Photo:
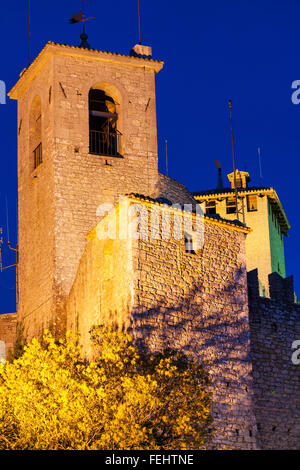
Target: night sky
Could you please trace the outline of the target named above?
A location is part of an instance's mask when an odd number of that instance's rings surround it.
[[[291,225],[290,235],[285,241],[287,275],[295,275],[295,291],[300,295],[300,256],[298,248],[300,229],[297,191],[300,185],[300,106],[292,103],[292,83],[300,78],[300,1],[231,0],[199,1],[141,0],[142,28],[142,44],[153,46],[153,58],[165,61],[165,67],[157,76],[157,107],[159,162],[160,171],[165,173],[165,139],[168,138],[169,175],[185,184],[190,191],[214,188],[218,179],[215,158],[221,162],[224,175],[232,171],[232,159],[228,99],[233,101],[233,118],[237,168],[249,171],[253,185],[259,185],[260,179],[257,149],[261,148],[263,184],[276,189]],[[106,2],[95,0],[86,7],[87,16],[98,16],[87,24],[90,47],[100,50],[128,54],[133,45],[138,43],[137,0]],[[0,180],[0,224],[3,228],[3,265],[14,263],[14,252],[7,249],[6,199],[8,207],[10,241],[14,247],[16,242],[17,172],[17,103],[8,98],[5,105],[0,104],[0,153],[1,157]],[[6,83],[7,91],[15,84],[21,71],[28,65],[28,0],[1,3],[0,29],[1,35],[0,47],[1,53],[0,79]],[[73,12],[81,10],[80,0],[46,1],[31,0],[31,25],[32,59],[36,56],[49,40],[63,44],[78,45],[82,25],[69,25],[68,21]],[[15,269],[0,273],[0,313],[15,312]]]

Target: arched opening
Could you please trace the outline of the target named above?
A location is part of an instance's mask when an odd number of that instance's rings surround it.
[[[91,89],[89,93],[89,145],[91,154],[111,156],[119,156],[120,141],[119,141],[121,134],[117,128],[118,116],[114,99],[106,94],[103,90],[95,89]]]
[[[29,147],[30,155],[32,156],[33,166],[34,169],[38,167],[42,162],[42,121],[41,100],[39,96],[36,96],[33,101],[31,107],[30,111],[29,134]]]

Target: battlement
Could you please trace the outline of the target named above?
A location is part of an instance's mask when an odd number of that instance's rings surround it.
[[[248,273],[248,277],[250,336],[250,352],[253,371],[254,389],[254,409],[258,430],[261,449],[299,449],[300,394],[300,366],[292,362],[293,342],[300,339],[300,305],[294,302],[293,276],[284,279],[276,273],[269,274],[270,298],[260,297],[257,269]]]
[[[269,282],[269,286],[270,300],[285,304],[293,304],[297,305],[296,300],[294,289],[294,280],[293,276],[291,276],[284,278],[277,273],[278,272],[274,272],[268,275]],[[261,299],[260,294],[258,274],[258,270],[255,269],[247,273],[248,285],[248,291],[249,299],[252,303],[259,299]],[[300,312],[300,304],[299,306],[299,314]]]

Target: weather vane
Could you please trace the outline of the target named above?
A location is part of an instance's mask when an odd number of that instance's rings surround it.
[[[77,13],[73,13],[72,17],[69,21],[70,24],[81,23],[83,24],[83,31],[81,35],[80,36],[81,42],[80,47],[89,49],[90,47],[87,41],[88,39],[88,35],[86,34],[85,27],[85,22],[91,19],[97,18],[95,16],[86,18],[85,15],[85,2],[90,3],[92,3],[92,0],[81,0],[82,2],[82,11],[81,11]]]

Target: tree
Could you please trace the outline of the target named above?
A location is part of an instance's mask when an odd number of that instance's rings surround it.
[[[202,367],[189,360],[182,354],[169,351],[153,354],[138,350],[129,335],[99,327],[93,329],[92,336],[97,352],[96,359],[88,363],[83,356],[77,340],[68,333],[65,339],[57,342],[47,330],[41,343],[34,339],[25,347],[23,355],[11,363],[0,365],[0,449],[28,449],[51,450],[65,449],[88,450],[120,450],[203,449],[209,438],[212,419],[210,414],[211,398],[207,390],[208,380],[207,374]]]

